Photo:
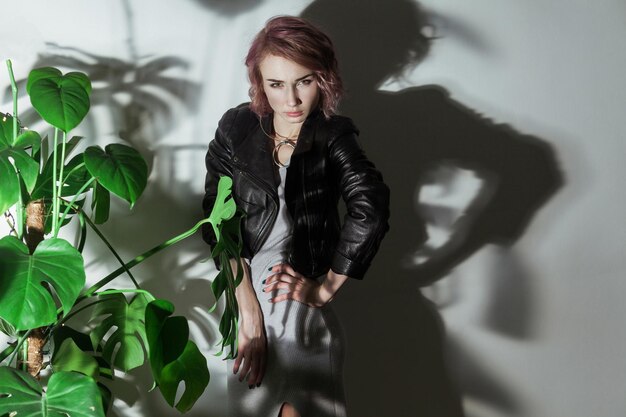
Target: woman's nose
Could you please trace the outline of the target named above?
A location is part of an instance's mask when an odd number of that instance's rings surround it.
[[[300,104],[300,100],[298,96],[296,88],[290,88],[289,90],[288,88],[287,104],[292,107],[296,106],[296,105]]]

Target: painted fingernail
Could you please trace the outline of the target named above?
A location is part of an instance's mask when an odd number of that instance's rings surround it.
[[[260,387],[261,383],[260,382],[256,384],[256,387]]]
[[[273,266],[270,266],[268,269],[268,271],[271,271],[273,268]]]
[[[255,385],[249,385],[249,389],[252,389],[254,386]]]
[[[262,284],[265,284],[267,280],[268,279],[263,279],[262,282]]]

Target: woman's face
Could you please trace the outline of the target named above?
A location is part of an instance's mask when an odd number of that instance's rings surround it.
[[[263,90],[274,113],[274,123],[278,133],[287,134],[297,125],[302,124],[310,113],[317,107],[319,99],[319,87],[315,77],[314,71],[282,57],[271,55],[267,55],[260,63],[260,70],[263,81]]]

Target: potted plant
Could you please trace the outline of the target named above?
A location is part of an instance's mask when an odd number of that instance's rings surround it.
[[[204,391],[210,379],[206,360],[190,337],[187,321],[183,316],[173,316],[175,306],[141,288],[130,269],[154,254],[193,234],[205,223],[210,223],[219,241],[212,254],[223,267],[211,284],[217,301],[223,294],[226,301],[220,324],[222,350],[229,348],[228,357],[235,357],[238,313],[234,292],[242,273],[232,274],[229,258],[239,259],[241,247],[239,231],[240,215],[230,194],[231,180],[225,177],[220,180],[217,200],[210,216],[187,231],[159,245],[128,262],[124,262],[97,226],[108,220],[111,193],[128,202],[132,208],[147,184],[147,165],[137,150],[122,144],[110,144],[105,147],[91,146],[79,153],[77,146],[82,138],[68,135],[88,113],[91,83],[86,75],[76,72],[65,73],[49,67],[31,70],[26,88],[33,107],[54,130],[52,141],[20,125],[17,106],[18,93],[10,61],[7,61],[13,96],[13,113],[0,114],[0,210],[10,222],[10,233],[0,239],[0,330],[11,338],[8,345],[0,348],[0,415],[47,416],[51,411],[70,416],[105,416],[113,394],[103,382],[112,378],[116,369],[125,372],[148,363],[157,387],[170,405],[182,412],[188,411]],[[88,229],[103,241],[121,266],[87,287],[83,253]],[[75,245],[58,236],[60,229],[73,221],[78,223],[79,236]],[[111,288],[111,282],[126,273],[134,284],[133,288]],[[183,380],[186,388],[176,400],[177,388]],[[45,368],[47,383],[42,383],[40,375]],[[73,325],[81,315],[85,324]]]

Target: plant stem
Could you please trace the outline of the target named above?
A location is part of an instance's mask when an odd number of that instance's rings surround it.
[[[63,176],[65,161],[65,156],[67,136],[67,132],[63,131],[62,143],[61,148],[61,159],[59,177],[59,181],[57,195],[60,199],[62,195],[62,188],[64,184],[64,180]],[[54,237],[56,238],[58,234],[60,228],[66,215],[68,210],[66,209],[62,220],[57,224],[57,228],[52,230],[54,230]],[[81,193],[82,189],[81,190],[77,195]],[[56,150],[56,143],[55,145],[55,152]]]
[[[17,225],[17,238],[22,240],[24,235],[25,216],[24,209],[26,204],[23,197],[22,186],[23,181],[21,176],[20,176],[19,172],[16,172],[20,189],[19,201],[16,207]]]
[[[18,90],[13,71],[11,60],[6,60],[10,81],[12,94],[13,108],[13,136],[12,140],[14,144],[18,135]],[[20,194],[20,200],[16,208],[16,214],[18,222],[16,230],[18,239],[22,240],[24,229],[23,201]],[[18,182],[19,180],[19,173],[18,175]]]
[[[98,292],[94,293],[93,296],[100,296],[112,294],[135,293],[139,294],[143,294],[149,299],[147,300],[153,301],[156,299],[149,291],[141,289],[122,289],[116,290],[110,289],[112,290],[106,290],[102,292],[98,293]]]
[[[127,269],[129,269],[137,265],[156,253],[192,235],[204,224],[209,222],[209,219],[204,219],[200,221],[193,227],[187,231],[153,248],[138,256],[111,273],[99,281],[90,288],[88,290],[83,297],[88,297],[120,275]]]
[[[0,353],[0,363],[2,362],[16,350],[17,344],[16,342],[16,344],[12,344],[10,345],[1,352]],[[10,361],[8,365],[10,366]]]
[[[73,197],[69,204],[67,206],[59,223],[58,228],[55,232],[54,237],[56,238],[59,230],[70,210],[74,204],[75,202],[79,197],[96,179],[95,177],[92,177],[89,181],[85,183]]]
[[[22,365],[22,369],[24,372],[28,372],[28,340],[25,340],[23,344],[22,345],[22,352],[21,352],[23,360]]]
[[[56,231],[58,226],[59,206],[58,198],[59,198],[58,192],[57,181],[57,155],[58,133],[59,129],[55,127],[54,135],[53,148],[53,181],[52,185],[53,191],[52,224],[52,230]]]
[[[17,98],[18,92],[17,84],[16,84],[12,67],[12,64],[11,60],[7,60],[6,62],[9,74],[10,80],[13,99],[13,144],[18,136],[18,102]]]
[[[108,247],[111,252],[121,265],[123,269],[125,266],[124,262],[118,254],[113,247],[102,233],[91,220],[88,216],[86,216],[83,210],[80,210],[83,216],[82,217],[84,220],[100,238],[104,244]],[[136,288],[140,288],[138,283],[128,268],[126,268],[125,271],[135,286]]]
[[[16,341],[15,349],[11,355],[11,356],[8,363],[12,363],[15,358],[15,357],[19,351],[19,348],[23,346],[28,337],[30,336],[31,330],[24,332],[24,334],[20,337],[19,338],[17,342]]]

